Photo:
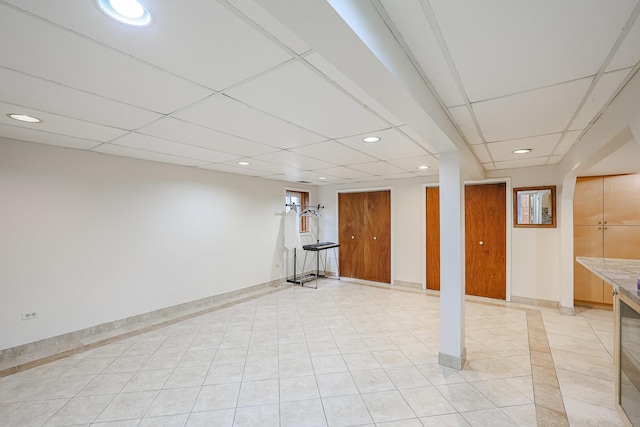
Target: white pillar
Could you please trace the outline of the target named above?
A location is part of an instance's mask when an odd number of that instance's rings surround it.
[[[559,205],[560,209],[557,211],[558,225],[560,229],[561,244],[560,261],[560,313],[568,315],[575,315],[574,304],[574,250],[573,245],[574,241],[573,230],[573,197],[575,190],[576,179],[574,175],[569,175],[563,180],[562,193]]]
[[[465,337],[465,315],[464,311],[465,295],[465,230],[464,199],[464,181],[462,176],[459,151],[440,153],[439,161],[440,225],[440,341],[439,364],[461,370],[466,360]]]

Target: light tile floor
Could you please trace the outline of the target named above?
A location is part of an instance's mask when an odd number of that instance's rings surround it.
[[[562,316],[555,310],[471,298],[466,303],[466,341],[468,361],[462,372],[437,365],[439,342],[439,297],[419,291],[383,288],[348,281],[321,281],[318,290],[294,286],[140,334],[11,375],[0,378],[0,426],[358,426],[537,426],[565,425],[580,426],[622,426],[613,406],[612,312],[579,308],[577,316]]]

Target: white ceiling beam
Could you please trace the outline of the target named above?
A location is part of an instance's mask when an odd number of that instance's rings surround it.
[[[468,179],[484,179],[484,170],[400,45],[370,2],[359,0],[304,0],[255,0],[264,8],[334,66],[397,117],[408,125],[424,139],[423,146],[432,152],[460,151],[465,175]]]

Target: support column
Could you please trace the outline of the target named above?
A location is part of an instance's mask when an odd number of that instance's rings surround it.
[[[439,161],[440,193],[440,341],[439,364],[460,370],[463,368],[466,359],[465,338],[465,227],[464,182],[461,169],[460,155],[458,151],[440,153]]]

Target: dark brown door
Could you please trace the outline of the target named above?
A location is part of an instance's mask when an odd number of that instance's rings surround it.
[[[506,183],[494,184],[472,185],[465,186],[465,266],[466,294],[502,299],[506,299]],[[427,255],[427,289],[440,289],[440,280],[439,191],[437,187],[427,188]]]
[[[440,234],[439,187],[428,187],[426,190],[426,209],[427,221],[426,244],[427,285],[427,289],[440,290]]]
[[[390,191],[378,191],[374,192],[350,193],[339,193],[338,218],[338,231],[340,247],[340,272],[341,276],[388,283],[391,281],[390,232]]]
[[[363,279],[380,282],[389,283],[391,278],[390,251],[391,238],[390,237],[390,191],[364,192],[364,275]]]
[[[472,185],[465,186],[465,210],[466,294],[501,299],[506,299],[506,183],[494,184]]]
[[[364,273],[364,247],[363,243],[364,225],[364,193],[339,193],[338,198],[339,244],[340,242],[339,256],[340,260],[339,265],[340,271],[340,275],[347,277],[358,278],[362,278]]]

